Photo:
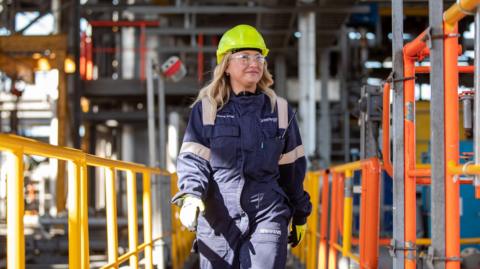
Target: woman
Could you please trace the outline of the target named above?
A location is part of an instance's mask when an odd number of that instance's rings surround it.
[[[249,268],[276,269],[285,267],[288,240],[295,247],[304,236],[306,220],[311,211],[310,197],[303,189],[306,162],[298,128],[294,115],[285,100],[277,96],[270,87],[273,81],[265,60],[268,50],[261,35],[252,26],[238,25],[223,34],[217,50],[217,64],[212,82],[201,90],[192,110],[177,163],[179,193],[171,201],[181,206],[180,219],[184,226],[197,232],[197,242],[201,268]],[[292,220],[292,234],[288,239],[288,226]]]

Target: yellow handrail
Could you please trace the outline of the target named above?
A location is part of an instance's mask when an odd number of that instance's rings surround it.
[[[7,213],[7,228],[8,232],[7,249],[7,268],[25,268],[25,241],[23,225],[24,206],[23,187],[23,155],[34,155],[68,161],[71,173],[68,179],[68,204],[69,268],[75,269],[80,268],[89,268],[88,211],[87,192],[88,194],[87,166],[101,167],[106,169],[107,222],[108,258],[109,265],[104,268],[117,267],[129,257],[131,268],[138,268],[138,255],[140,251],[145,251],[145,268],[153,268],[152,253],[153,242],[152,237],[151,199],[150,174],[168,175],[172,174],[156,168],[152,168],[139,164],[102,158],[74,149],[51,145],[26,138],[7,134],[0,134],[0,151],[6,151],[9,159],[11,169],[7,173],[7,205],[9,209]],[[129,209],[128,214],[128,229],[129,253],[119,258],[117,252],[118,246],[115,189],[115,170],[126,171],[127,175],[127,197]],[[140,172],[143,176],[143,207],[144,243],[138,246],[138,230],[136,198],[136,182],[135,175]]]

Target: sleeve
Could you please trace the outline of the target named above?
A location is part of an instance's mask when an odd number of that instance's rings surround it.
[[[311,214],[312,207],[309,194],[304,190],[303,186],[306,170],[306,160],[304,152],[304,147],[302,143],[298,126],[296,119],[293,119],[287,128],[287,132],[285,138],[285,146],[279,164],[280,176],[279,183],[289,198],[294,210],[292,223],[298,225],[305,224],[307,217]],[[292,111],[289,105],[288,112],[288,121],[294,116]]]
[[[210,155],[210,146],[209,139],[204,137],[204,128],[202,118],[202,113],[201,102],[197,102],[193,107],[190,116],[179,155],[177,159],[177,166],[178,184],[179,192],[173,197],[171,202],[180,206],[185,195],[191,195],[203,199],[207,191],[209,179],[211,174],[211,168],[209,163]]]

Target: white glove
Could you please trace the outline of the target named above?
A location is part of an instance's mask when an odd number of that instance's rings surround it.
[[[191,196],[186,196],[188,197],[184,198],[183,204],[180,211],[180,220],[183,226],[185,226],[188,230],[192,231],[196,230],[198,214],[204,212],[205,210],[205,206],[201,199]]]

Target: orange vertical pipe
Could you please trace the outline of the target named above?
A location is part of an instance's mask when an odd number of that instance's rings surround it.
[[[80,50],[80,60],[79,64],[80,64],[79,70],[81,78],[84,79],[85,79],[86,69],[86,51],[85,53],[86,47],[86,33],[84,32],[83,31],[81,35]]]
[[[446,210],[445,214],[446,234],[446,258],[460,257],[460,227],[459,204],[459,182],[454,182],[453,175],[447,167],[449,163],[458,164],[459,151],[458,147],[459,141],[459,126],[458,85],[458,72],[457,68],[458,61],[456,48],[458,47],[457,25],[449,25],[444,23],[444,34],[448,37],[444,39],[445,69],[445,132],[445,156],[446,160],[445,173],[445,205]],[[460,269],[460,261],[446,260],[446,269]]]
[[[337,242],[338,237],[337,228],[338,230],[337,223],[337,217],[338,211],[337,213],[338,205],[337,207],[338,198],[337,200],[338,192],[337,190],[338,186],[338,173],[334,172],[332,174],[332,188],[331,203],[330,226],[329,251],[328,260],[328,269],[337,269],[336,262],[337,264],[336,250],[332,245]]]
[[[328,250],[327,241],[327,233],[329,214],[328,215],[329,205],[329,174],[327,170],[322,173],[322,187],[321,192],[322,190],[321,201],[321,209],[320,232],[320,241],[318,255],[319,259],[318,260],[318,264],[317,269],[327,269],[327,248]]]
[[[405,220],[405,229],[404,233],[405,243],[412,243],[416,242],[416,184],[415,179],[408,176],[410,170],[415,170],[415,124],[414,120],[415,98],[415,83],[414,79],[404,80],[404,163],[404,186]],[[408,46],[410,43],[404,47],[404,77],[414,77],[414,59],[407,56]],[[406,250],[405,257],[405,269],[415,269],[416,267],[415,252],[411,253]],[[413,255],[413,257],[408,257]]]
[[[86,37],[85,42],[85,52],[86,56],[85,65],[85,79],[88,80],[92,80],[93,78],[93,60],[92,62],[93,56],[93,44],[92,37]]]
[[[382,130],[383,128],[382,135],[382,151],[384,166],[385,170],[391,178],[393,175],[393,170],[390,157],[390,84],[385,82],[383,89],[383,101]]]
[[[365,207],[365,211],[360,213],[366,215],[364,224],[365,226],[364,232],[365,234],[364,238],[366,239],[363,245],[365,250],[363,253],[364,256],[362,265],[366,268],[377,268],[378,264],[379,242],[379,215],[380,201],[379,188],[381,168],[379,161],[375,157],[362,164],[362,171],[366,171],[365,177],[362,175],[362,199],[365,195],[365,201],[368,206]],[[365,186],[363,183],[365,180]],[[361,244],[360,248],[362,248]]]
[[[342,174],[338,174],[337,181],[338,181],[338,185],[336,189],[337,193],[336,195],[337,199],[336,206],[337,204],[337,213],[336,215],[337,219],[336,224],[338,233],[339,232],[343,237],[343,219],[344,199],[344,181],[345,177],[344,173],[340,173]]]
[[[367,195],[366,197],[367,191],[367,179],[369,175],[367,167],[362,162],[362,166],[361,173],[362,173],[361,180],[361,191],[360,214],[360,223],[359,246],[360,264],[363,265],[365,261],[365,254],[366,234],[367,227],[366,224],[367,212],[370,205],[367,204]]]

